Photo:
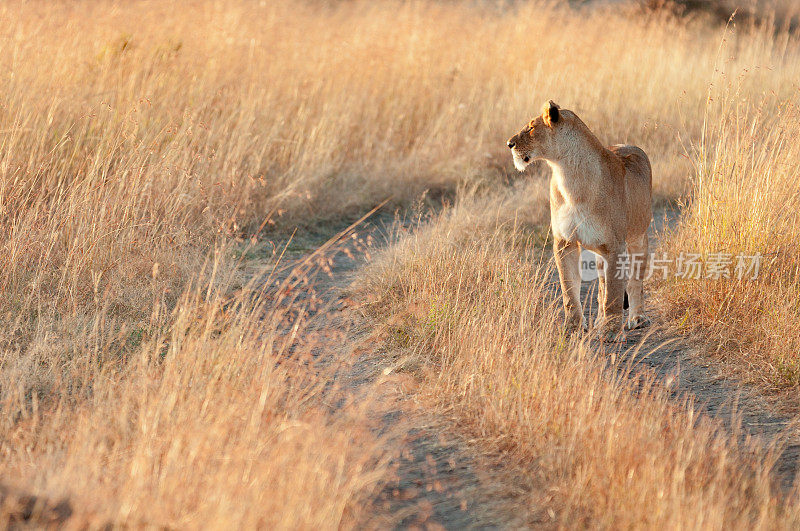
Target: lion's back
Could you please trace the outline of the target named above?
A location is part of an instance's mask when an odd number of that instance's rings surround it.
[[[652,171],[649,159],[645,152],[637,146],[620,144],[608,148],[621,159],[626,169],[625,183],[626,187],[626,199],[628,211],[628,233],[640,233],[646,231],[652,218]]]
[[[649,188],[652,184],[652,171],[648,156],[642,149],[635,145],[621,144],[609,147],[610,150],[622,159],[628,173],[633,178],[639,180],[641,184]]]

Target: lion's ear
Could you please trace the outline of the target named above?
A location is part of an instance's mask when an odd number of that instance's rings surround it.
[[[544,122],[547,126],[552,127],[554,123],[558,122],[560,118],[560,113],[559,111],[560,107],[551,100],[543,106],[542,117]]]

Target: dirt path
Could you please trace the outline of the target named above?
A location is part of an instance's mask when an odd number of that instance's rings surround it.
[[[501,521],[510,524],[499,509],[503,501],[490,494],[491,490],[460,437],[444,428],[440,420],[408,398],[414,385],[413,377],[392,372],[392,361],[376,349],[374,340],[368,330],[364,330],[352,307],[355,303],[345,296],[358,269],[382,248],[390,244],[393,239],[395,219],[387,215],[377,215],[348,230],[340,226],[305,235],[286,256],[281,270],[271,281],[281,283],[286,282],[298,286],[293,305],[303,309],[308,326],[303,332],[314,336],[315,349],[341,361],[345,367],[338,383],[348,388],[356,398],[370,404],[376,430],[396,452],[391,464],[393,475],[376,497],[367,527],[415,527],[456,529],[493,528]],[[325,242],[331,233],[343,230],[336,242]],[[308,252],[322,245],[327,247],[322,253]]]
[[[793,418],[775,413],[754,388],[721,373],[714,363],[701,355],[691,342],[655,325],[649,329],[628,333],[625,343],[596,346],[634,364],[633,376],[654,375],[659,383],[668,390],[676,400],[690,399],[695,405],[696,410],[719,420],[728,432],[738,433],[742,439],[753,437],[765,446],[778,441],[782,447],[773,473],[786,492],[791,488],[800,467],[800,433],[797,423]],[[651,236],[651,249],[655,248],[660,233],[675,221],[676,212],[661,210],[654,218]],[[582,284],[582,293],[587,319],[591,320],[597,313],[597,281]],[[648,306],[651,315],[653,311],[651,302]],[[623,362],[619,370],[626,370]]]

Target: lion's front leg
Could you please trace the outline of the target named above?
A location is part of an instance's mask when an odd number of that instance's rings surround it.
[[[615,250],[601,255],[605,266],[600,274],[604,276],[604,300],[602,301],[601,318],[598,324],[598,333],[603,341],[615,341],[620,335],[623,319],[623,304],[626,285],[625,272],[619,265],[624,261],[620,259],[625,255],[624,246],[618,246]]]
[[[580,274],[580,249],[577,243],[555,238],[553,245],[555,258],[560,280],[565,316],[565,329],[569,333],[587,328],[581,305],[580,296],[581,279]]]

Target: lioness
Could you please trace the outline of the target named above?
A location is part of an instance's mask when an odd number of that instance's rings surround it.
[[[550,101],[544,105],[542,113],[508,141],[516,168],[522,172],[534,160],[545,160],[551,169],[550,203],[554,253],[559,274],[565,313],[565,326],[569,332],[587,328],[580,299],[581,280],[579,266],[581,247],[598,254],[599,283],[598,298],[599,309],[598,330],[603,340],[612,341],[619,335],[623,317],[623,298],[626,292],[626,275],[628,279],[627,293],[630,305],[626,328],[633,329],[649,323],[644,313],[643,278],[647,270],[648,247],[648,230],[652,217],[651,197],[652,179],[651,166],[645,152],[634,145],[615,145],[606,149],[576,114]]]

